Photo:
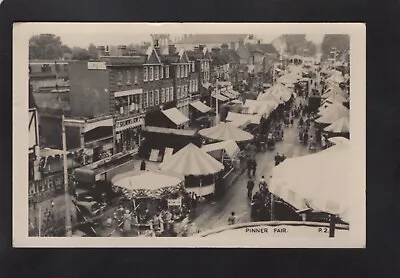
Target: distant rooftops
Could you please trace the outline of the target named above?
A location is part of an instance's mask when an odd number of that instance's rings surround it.
[[[196,34],[194,35],[190,35],[176,42],[176,44],[195,44],[214,43],[225,43],[238,42],[245,39],[247,35],[243,34]]]

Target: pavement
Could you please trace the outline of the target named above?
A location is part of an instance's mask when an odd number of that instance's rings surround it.
[[[227,189],[224,196],[216,202],[207,203],[202,205],[198,208],[198,215],[193,221],[200,230],[203,231],[228,225],[227,220],[232,211],[236,213],[238,223],[251,222],[250,215],[250,203],[247,197],[247,183],[248,179],[246,171],[238,177],[236,181],[230,185],[229,189]],[[292,127],[284,128],[284,140],[276,143],[276,147],[274,151],[267,151],[256,154],[257,168],[255,179],[256,186],[254,190],[255,191],[261,176],[265,176],[267,183],[275,163],[274,158],[277,152],[284,154],[288,158],[309,155],[310,153],[307,147],[301,144],[298,139],[298,134],[299,130],[297,126],[297,119]],[[299,98],[295,101],[298,102]],[[319,150],[317,146],[317,152]]]

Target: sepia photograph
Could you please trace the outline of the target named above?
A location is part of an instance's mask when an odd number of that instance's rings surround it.
[[[13,156],[13,247],[264,247],[296,247],[365,248],[365,122],[366,88],[365,25],[357,23],[328,23],[298,24],[272,23],[238,24],[226,23],[18,23],[14,25]]]

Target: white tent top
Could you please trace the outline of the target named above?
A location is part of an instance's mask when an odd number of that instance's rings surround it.
[[[122,188],[126,189],[130,191],[142,189],[150,190],[151,191],[160,189],[166,187],[177,186],[183,181],[183,177],[180,178],[175,176],[168,175],[160,171],[157,172],[147,171],[143,173],[143,174],[114,179],[113,178],[112,183]]]
[[[304,209],[311,208],[316,211],[321,211],[339,215],[344,221],[348,222],[348,208],[349,204],[348,196],[348,192],[350,184],[350,174],[352,167],[350,148],[347,146],[339,145],[327,149],[316,154],[293,158],[289,158],[274,168],[270,185],[270,190],[275,194],[298,209]]]
[[[214,174],[219,172],[224,169],[224,166],[218,161],[195,145],[191,143],[183,148],[177,152],[166,162],[161,163],[160,166],[163,171],[169,171],[173,172],[178,173],[185,176],[190,175],[205,175]]]
[[[337,136],[339,137],[334,137],[328,138],[328,141],[336,145],[345,144],[349,144],[350,142],[350,140],[344,137],[341,137]]]
[[[195,102],[191,102],[190,105],[199,111],[203,113],[206,113],[210,111],[211,109],[211,108],[200,101],[193,101]]]
[[[256,113],[261,116],[268,116],[278,105],[279,104],[275,101],[271,100],[246,100],[246,101],[243,107],[248,109],[247,113],[250,114],[254,114]]]
[[[202,136],[211,139],[220,141],[224,141],[233,139],[237,142],[242,142],[251,140],[254,138],[253,135],[245,131],[244,131],[237,127],[229,123],[221,123],[217,125],[212,127],[200,130],[199,133]]]
[[[233,112],[228,112],[228,114],[226,120],[226,121],[233,122],[244,123],[248,121],[252,124],[260,124],[261,118],[261,116],[257,115],[242,114]]]
[[[337,103],[333,103],[325,110],[319,113],[322,116],[314,121],[321,123],[327,123],[331,124],[344,117],[348,117],[349,119],[349,109],[343,105]]]
[[[350,131],[350,127],[349,118],[347,117],[343,117],[333,123],[325,128],[324,129],[325,131],[337,133],[346,133]]]
[[[162,113],[166,116],[173,122],[177,125],[180,125],[185,123],[189,121],[189,119],[176,108],[174,108],[176,107],[165,110],[163,110]]]
[[[272,95],[268,93],[261,93],[257,96],[257,100],[260,101],[264,101],[275,102],[276,104],[276,106],[275,107],[282,103],[284,103],[285,102],[278,97],[273,95]]]
[[[344,96],[345,96],[345,94],[343,90],[342,90],[338,84],[332,83],[332,85],[331,83],[327,89],[326,89],[321,97],[323,98],[327,98],[333,95],[337,95],[338,94]]]
[[[276,84],[270,88],[266,90],[266,94],[270,94],[274,96],[278,99],[282,100],[286,102],[287,101],[291,98],[292,94],[290,90],[285,86],[281,84]]]
[[[238,146],[234,140],[227,140],[229,141],[225,141],[209,144],[202,146],[201,150],[202,150],[208,153],[215,151],[222,150],[224,150],[226,153],[230,158],[234,158],[240,150]]]

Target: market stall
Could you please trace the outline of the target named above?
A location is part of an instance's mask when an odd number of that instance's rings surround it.
[[[160,166],[161,170],[174,172],[186,177],[185,178],[185,184],[187,192],[192,192],[199,196],[204,196],[212,194],[215,192],[216,174],[224,170],[224,165],[208,154],[193,144],[188,144],[188,145],[173,155],[168,161],[161,164]]]
[[[324,131],[336,134],[349,133],[350,131],[350,125],[349,118],[347,117],[343,117],[334,122],[330,125],[324,128]]]
[[[208,144],[201,147],[201,149],[222,163],[229,162],[227,163],[234,164],[231,162],[235,161],[240,151],[239,147],[234,140],[227,140],[229,141],[225,141],[214,143]]]
[[[327,124],[331,124],[340,119],[344,117],[350,118],[349,117],[349,109],[343,105],[339,103],[334,103],[327,108],[327,109],[322,112],[319,112],[320,117],[314,121],[318,122],[316,123]]]
[[[199,130],[199,134],[204,137],[212,140],[219,141],[233,140],[237,142],[237,143],[249,141],[253,139],[254,137],[253,135],[245,131],[244,131],[237,127],[229,123],[221,123],[217,125],[216,126],[205,129]]]
[[[273,169],[272,178],[269,184],[270,191],[277,196],[290,204],[300,211],[310,209],[315,212],[322,212],[335,215],[339,217],[344,221],[348,223],[349,219],[348,210],[348,195],[351,166],[350,151],[349,147],[342,144],[327,149],[316,154],[292,158],[287,159]]]

